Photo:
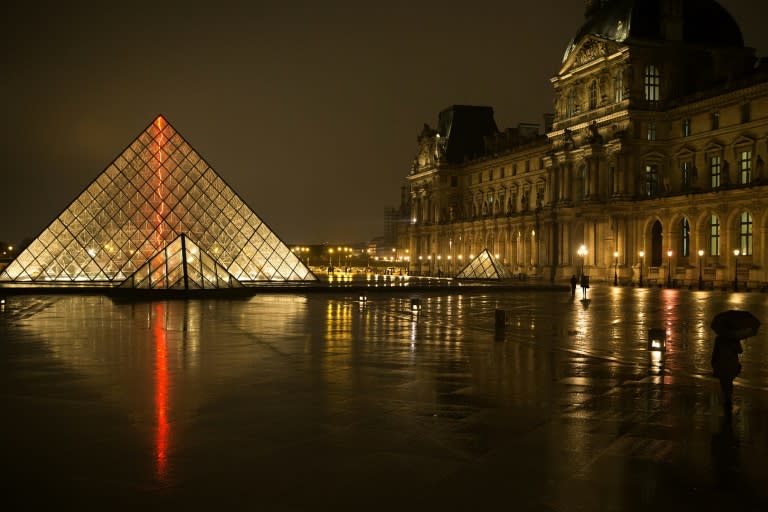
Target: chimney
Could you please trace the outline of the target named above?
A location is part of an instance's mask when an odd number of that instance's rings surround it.
[[[682,0],[662,0],[661,30],[663,35],[667,40],[674,41],[680,41],[683,37],[683,29]]]
[[[585,18],[588,19],[592,17],[603,5],[603,0],[585,0]]]

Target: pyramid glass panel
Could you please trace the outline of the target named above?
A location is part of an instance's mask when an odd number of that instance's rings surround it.
[[[506,279],[511,279],[513,276],[509,270],[486,248],[475,258],[466,265],[456,276],[457,279],[499,280]]]
[[[0,273],[0,283],[44,284],[53,281],[60,286],[88,283],[99,286],[141,286],[155,289],[155,279],[162,280],[163,287],[178,287],[180,282],[168,279],[169,270],[156,268],[148,259],[161,254],[164,266],[172,253],[165,254],[166,249],[184,233],[195,240],[195,248],[213,258],[215,269],[209,267],[210,277],[204,277],[200,265],[188,273],[200,288],[232,281],[232,275],[237,276],[242,284],[254,285],[264,281],[317,281],[316,277],[236,194],[226,183],[162,116],[158,116],[106,169],[91,182],[49,226]],[[220,278],[219,265],[225,270],[226,279]]]

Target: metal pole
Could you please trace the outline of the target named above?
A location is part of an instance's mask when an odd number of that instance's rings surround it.
[[[699,290],[702,290],[703,288],[702,266],[702,259],[700,255],[699,258],[699,279],[698,286]]]

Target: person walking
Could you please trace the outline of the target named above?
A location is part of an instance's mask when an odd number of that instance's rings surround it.
[[[575,275],[575,274],[570,278],[571,294],[571,298],[575,300],[575,293],[578,281]]]
[[[730,414],[733,404],[733,381],[741,370],[741,365],[739,361],[739,356],[743,351],[740,340],[736,338],[718,335],[715,340],[711,361],[714,376],[719,379],[724,401],[723,404],[725,412]]]
[[[587,300],[587,290],[589,287],[589,276],[587,275],[582,274],[581,279],[580,285],[582,289],[583,295],[583,300]]]

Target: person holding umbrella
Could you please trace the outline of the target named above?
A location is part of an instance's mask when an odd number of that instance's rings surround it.
[[[741,365],[739,361],[739,356],[743,351],[740,340],[735,338],[731,338],[724,336],[716,336],[713,351],[711,358],[711,365],[713,369],[713,375],[719,380],[724,402],[723,401],[725,411],[730,412],[732,408],[733,392],[733,382],[736,376],[738,376],[741,370]]]
[[[741,370],[739,356],[743,351],[741,340],[748,337],[755,336],[760,325],[759,319],[747,311],[730,310],[716,314],[710,326],[717,334],[711,358],[711,364],[714,376],[719,379],[724,401],[724,408],[726,413],[730,414],[733,404],[733,381]]]

